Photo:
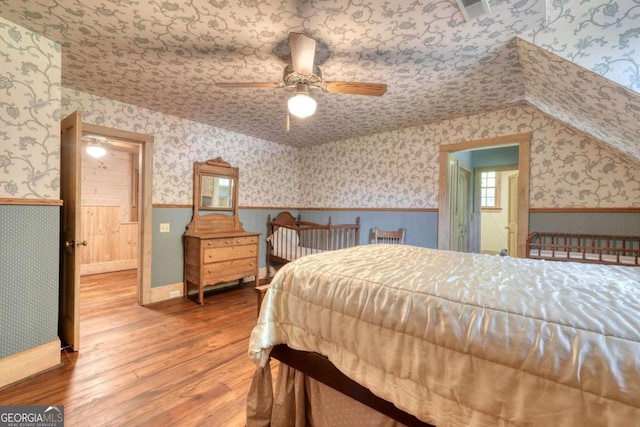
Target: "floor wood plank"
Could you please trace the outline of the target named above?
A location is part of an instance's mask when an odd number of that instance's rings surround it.
[[[183,297],[143,307],[136,305],[135,270],[82,277],[81,287],[81,347],[78,353],[62,352],[63,365],[0,391],[0,405],[65,405],[65,426],[244,426],[245,401],[254,366],[247,356],[248,339],[256,320],[255,291],[249,286],[207,295],[203,307]]]

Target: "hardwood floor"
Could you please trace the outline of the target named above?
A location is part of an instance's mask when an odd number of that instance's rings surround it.
[[[81,316],[80,351],[76,353],[63,352],[61,366],[0,391],[0,405],[64,405],[65,426],[244,426],[245,400],[255,365],[247,359],[248,339],[256,320],[256,298],[252,286],[206,295],[203,307],[183,297],[143,307],[136,305],[135,270],[121,272],[83,277],[81,287]]]

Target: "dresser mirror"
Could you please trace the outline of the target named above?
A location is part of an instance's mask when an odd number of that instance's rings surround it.
[[[235,180],[234,178],[227,176],[217,176],[201,173],[200,176],[200,188],[201,192],[200,203],[200,209],[207,210],[233,210],[233,192]]]
[[[193,199],[193,217],[187,231],[196,232],[209,232],[238,231],[243,228],[238,219],[237,210],[238,182],[239,173],[238,168],[232,166],[227,162],[218,157],[204,162],[194,162]]]

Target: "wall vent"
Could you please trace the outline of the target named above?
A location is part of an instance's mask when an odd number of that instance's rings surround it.
[[[477,17],[482,15],[491,13],[490,7],[487,0],[456,0],[459,7],[465,19],[465,21],[469,21]]]

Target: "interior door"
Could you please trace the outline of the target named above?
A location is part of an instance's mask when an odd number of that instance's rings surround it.
[[[81,164],[80,146],[82,135],[82,118],[80,112],[75,112],[63,120],[61,124],[61,164],[60,168],[61,186],[61,198],[63,202],[61,221],[61,242],[60,281],[59,334],[62,341],[74,351],[79,351],[79,316],[80,310],[79,299],[80,277],[81,251],[86,242],[80,242],[81,231],[79,217],[81,200],[79,196],[80,192]]]
[[[449,237],[450,235],[449,249],[453,251],[458,251],[459,234],[458,219],[458,200],[457,196],[458,178],[459,162],[458,160],[450,159],[448,165],[449,169],[448,184],[449,182],[448,196],[448,202],[450,218],[449,224],[450,228]]]
[[[460,166],[458,171],[457,200],[456,204],[458,212],[457,215],[458,238],[457,251],[464,252],[468,252],[468,241],[469,219],[469,202],[470,172]]]
[[[460,161],[451,159],[449,163],[449,182],[451,183],[450,202],[451,211],[450,230],[450,249],[454,251],[468,252],[468,242],[469,206],[469,198],[470,172],[459,165]]]
[[[508,251],[510,256],[517,256],[518,218],[518,173],[510,175],[508,179]]]

